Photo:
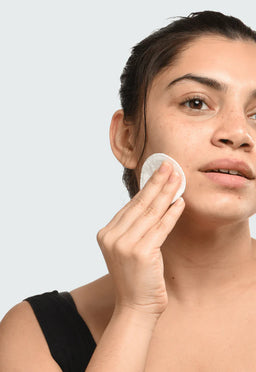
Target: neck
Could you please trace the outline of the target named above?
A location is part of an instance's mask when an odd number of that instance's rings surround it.
[[[170,298],[183,305],[206,304],[216,301],[216,297],[226,299],[228,294],[234,295],[239,288],[251,282],[255,272],[256,266],[255,251],[253,241],[250,235],[249,218],[240,222],[218,226],[214,225],[208,226],[199,223],[195,221],[186,221],[186,216],[181,216],[174,228],[162,247],[162,251],[164,263],[164,272],[168,294]]]

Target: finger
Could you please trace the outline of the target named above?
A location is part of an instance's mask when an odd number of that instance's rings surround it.
[[[130,244],[134,245],[133,244],[139,241],[153,226],[159,222],[170,207],[172,201],[181,182],[181,177],[175,171],[169,178],[165,184],[152,202],[147,208],[142,211],[142,212],[130,226],[130,227],[125,229],[125,224],[119,224],[115,228],[115,232],[118,237],[125,233]]]
[[[114,216],[107,226],[110,229],[114,227],[118,224],[122,224],[124,230],[128,228],[143,210],[145,210],[152,201],[160,191],[169,178],[173,171],[173,166],[171,163],[164,161],[161,165],[159,169],[154,172],[145,185],[125,206]]]
[[[144,247],[146,250],[148,246],[151,250],[153,246],[157,248],[160,248],[166,239],[173,229],[178,220],[182,214],[184,210],[185,206],[185,202],[183,198],[179,198],[173,205],[169,207],[169,208],[163,217],[152,227],[150,231],[148,231],[140,241],[140,245]]]

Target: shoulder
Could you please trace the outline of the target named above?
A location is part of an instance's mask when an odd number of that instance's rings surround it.
[[[0,370],[3,371],[9,372],[16,370],[29,372],[36,371],[40,372],[41,371],[57,372],[62,370],[54,360],[51,355],[46,341],[39,324],[30,305],[27,301],[24,301],[11,308],[0,323]]]
[[[115,301],[114,289],[112,280],[109,274],[100,278],[81,287],[71,290],[70,293],[76,305],[77,310],[90,330],[94,339],[97,344],[110,320],[113,313]]]
[[[0,323],[0,371],[11,372],[15,370],[30,372],[39,371],[60,372],[61,370],[59,366],[52,356],[43,332],[32,308],[28,301],[23,301],[11,308]],[[107,275],[96,280],[81,287],[71,290],[70,293],[75,303],[78,312],[90,330],[96,343],[98,342],[108,323],[112,315],[115,301],[113,287],[110,275]]]

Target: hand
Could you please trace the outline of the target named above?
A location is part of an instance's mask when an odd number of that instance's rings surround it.
[[[116,296],[116,308],[128,307],[141,312],[153,314],[159,316],[166,308],[168,300],[163,272],[163,262],[161,250],[161,246],[171,232],[184,209],[185,203],[183,199],[178,199],[174,204],[170,205],[181,181],[181,177],[173,171],[173,165],[164,161],[160,167],[150,178],[142,190],[137,193],[114,217],[107,225],[98,232],[97,239],[115,286]]]

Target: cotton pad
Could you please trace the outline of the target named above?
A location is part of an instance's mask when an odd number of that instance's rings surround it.
[[[151,155],[145,160],[145,161],[142,167],[140,179],[140,189],[142,189],[150,177],[151,177],[155,170],[159,168],[163,161],[168,161],[173,164],[173,171],[176,171],[181,175],[182,179],[181,183],[171,203],[172,204],[184,193],[186,185],[186,178],[184,173],[181,167],[174,159],[167,155],[163,153],[155,153]]]

